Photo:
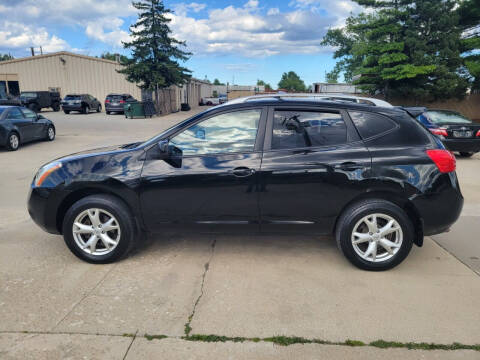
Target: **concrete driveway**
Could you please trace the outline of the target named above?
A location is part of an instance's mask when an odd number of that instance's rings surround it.
[[[246,236],[201,234],[194,236],[174,235],[150,238],[127,259],[112,265],[92,265],[80,261],[69,252],[61,237],[44,233],[28,217],[25,206],[29,183],[38,167],[53,158],[88,148],[136,141],[150,137],[190,114],[179,113],[160,118],[127,120],[122,116],[99,114],[80,115],[46,112],[45,116],[55,120],[58,138],[52,143],[36,143],[24,146],[17,152],[0,151],[1,184],[0,189],[0,359],[141,359],[154,358],[177,359],[290,359],[307,358],[378,359],[388,357],[392,359],[480,359],[480,330],[480,279],[478,273],[478,237],[474,228],[480,218],[480,192],[476,180],[480,174],[480,157],[459,161],[458,166],[462,189],[466,197],[465,214],[451,232],[434,238],[441,246],[428,237],[423,248],[414,247],[406,261],[392,271],[377,273],[360,271],[349,264],[337,250],[333,239],[329,237],[264,235]]]

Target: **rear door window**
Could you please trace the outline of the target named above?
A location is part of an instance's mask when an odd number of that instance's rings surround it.
[[[358,131],[363,139],[368,139],[385,133],[398,127],[398,125],[392,120],[385,116],[376,113],[364,112],[350,111],[349,114]]]
[[[11,108],[7,116],[7,119],[14,120],[23,119],[24,117],[21,111],[17,108]]]
[[[339,145],[347,143],[347,127],[340,113],[336,112],[308,111],[280,110],[275,110],[273,119],[272,140],[271,149],[286,149],[328,146]]]

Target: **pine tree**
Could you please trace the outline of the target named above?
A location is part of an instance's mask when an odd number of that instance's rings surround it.
[[[455,10],[456,1],[452,0],[353,0],[361,5],[367,6],[375,11],[348,18],[345,28],[329,30],[322,44],[337,46],[334,57],[339,59],[336,68],[345,72],[345,78],[350,79],[355,75],[359,75],[355,83],[372,94],[383,93],[387,99],[392,96],[414,97],[418,99],[440,99],[464,96],[468,84],[461,72],[462,60],[460,54],[460,37],[461,31],[458,26],[458,17]]]
[[[131,4],[140,11],[138,21],[130,27],[132,41],[122,43],[125,48],[131,50],[132,57],[122,63],[125,67],[118,71],[126,75],[127,80],[140,84],[140,88],[154,91],[157,105],[159,101],[159,89],[168,87],[172,85],[180,85],[186,82],[191,76],[191,71],[180,65],[178,61],[186,61],[192,54],[180,48],[186,46],[185,42],[179,41],[171,36],[171,30],[168,25],[171,20],[165,15],[172,11],[165,8],[162,0],[142,0]]]
[[[461,49],[465,66],[468,72],[472,85],[472,89],[478,91],[480,90],[480,12],[480,0],[464,0],[458,8],[458,12],[460,19],[459,23],[463,32],[462,36]]]

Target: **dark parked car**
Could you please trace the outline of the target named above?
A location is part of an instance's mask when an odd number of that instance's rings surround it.
[[[20,106],[22,105],[20,100],[19,99],[14,97],[9,94],[4,93],[6,92],[0,91],[0,106],[3,105],[9,105]]]
[[[33,220],[48,232],[63,234],[66,244],[76,256],[91,263],[109,263],[127,254],[143,232],[164,232],[175,228],[184,231],[253,231],[306,232],[320,234],[334,234],[340,249],[351,262],[362,269],[385,270],[395,266],[405,259],[413,244],[422,246],[424,236],[445,232],[458,218],[464,203],[455,172],[455,159],[440,141],[403,110],[356,104],[267,98],[214,107],[175,126],[148,141],[93,150],[75,154],[48,163],[40,169],[32,182],[28,208]]]
[[[60,111],[60,106],[61,98],[59,92],[39,91],[28,91],[20,93],[20,100],[23,106],[24,106],[35,112],[38,112],[45,108],[51,107],[55,111]]]
[[[26,108],[17,106],[0,106],[0,145],[6,147],[10,150],[14,151],[18,149],[20,144],[36,140],[44,140],[53,141],[55,138],[55,127],[52,121]]]
[[[446,110],[440,110],[428,109],[421,106],[416,108],[406,108],[411,114],[434,134],[438,136],[449,150],[459,152],[462,157],[470,157],[480,151],[480,124],[474,123],[469,119],[457,112]]]
[[[88,94],[70,94],[65,96],[65,97],[61,103],[64,113],[68,114],[72,111],[77,111],[86,114],[93,110],[97,112],[101,112],[101,103],[94,97]]]
[[[124,113],[124,106],[126,102],[134,102],[137,100],[134,98],[129,94],[108,94],[105,100],[105,110],[107,115],[113,112]]]

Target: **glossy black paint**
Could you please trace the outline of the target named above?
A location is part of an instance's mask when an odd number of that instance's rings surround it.
[[[69,113],[67,112],[73,111],[84,112],[88,107],[89,111],[95,110],[100,107],[101,110],[101,104],[96,98],[91,95],[87,94],[75,95],[76,94],[71,94],[66,96],[61,103],[62,108],[64,112]],[[80,96],[80,101],[75,103],[67,99],[70,96]]]
[[[7,146],[8,138],[11,133],[14,132],[18,134],[20,138],[20,142],[24,143],[47,138],[47,131],[49,126],[54,126],[53,122],[41,115],[34,118],[26,118],[24,114],[25,108],[18,106],[0,106],[3,110],[0,115],[0,146]],[[20,118],[11,119],[9,115],[14,109],[19,109],[23,116]]]
[[[444,148],[440,141],[401,110],[342,103],[268,100],[241,104],[218,106],[185,121],[144,143],[94,150],[59,159],[63,166],[37,188],[33,182],[29,204],[29,211],[33,219],[48,232],[59,233],[65,212],[76,201],[86,195],[98,193],[111,193],[123,200],[135,215],[139,228],[154,232],[168,229],[222,231],[226,228],[268,231],[313,231],[317,233],[331,233],[339,216],[348,205],[365,198],[380,198],[394,202],[405,209],[415,225],[418,245],[422,244],[423,234],[432,234],[446,230],[458,218],[463,204],[463,200],[455,173],[442,174],[426,154],[425,150]],[[248,153],[216,154],[197,156],[182,156],[167,153],[168,139],[192,125],[218,114],[241,109],[262,109],[254,151]],[[348,140],[346,145],[279,150],[271,150],[272,112],[287,107],[291,109],[332,110],[340,112],[347,126]],[[392,119],[397,125],[392,131],[367,139],[361,139],[349,116],[350,110],[380,113]]]

